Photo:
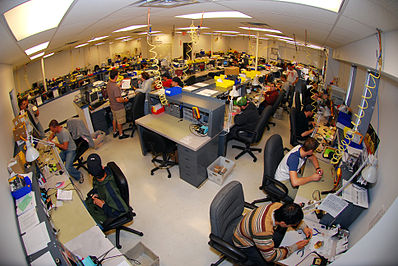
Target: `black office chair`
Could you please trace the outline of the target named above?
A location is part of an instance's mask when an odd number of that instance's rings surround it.
[[[105,232],[112,230],[116,230],[116,246],[119,250],[122,246],[120,244],[120,231],[122,230],[130,232],[135,234],[139,236],[143,236],[143,233],[141,232],[125,226],[125,224],[131,222],[136,215],[133,211],[132,207],[129,204],[129,191],[128,184],[126,178],[123,173],[120,169],[115,162],[108,162],[107,167],[112,171],[115,182],[120,192],[121,196],[127,205],[129,209],[127,213],[119,217],[112,219],[107,220],[104,224],[102,231]]]
[[[297,118],[296,120],[297,114],[297,112],[295,108],[291,108],[290,111],[289,117],[290,121],[290,144],[294,147],[298,145],[303,143],[303,140],[301,139],[297,136],[296,128]]]
[[[133,137],[135,132],[137,128],[135,121],[136,120],[144,116],[144,110],[145,98],[145,94],[139,92],[135,97],[132,109],[132,124],[133,122],[131,137]]]
[[[94,147],[94,142],[86,126],[83,121],[78,118],[72,118],[67,120],[67,129],[70,133],[76,145],[76,153],[73,166],[77,167],[75,169],[84,168],[87,172],[86,162],[83,158],[83,154],[91,147]]]
[[[156,133],[149,130],[144,129],[142,136],[144,144],[148,151],[152,152],[154,156],[152,161],[155,165],[158,164],[156,167],[151,170],[151,175],[154,175],[154,172],[160,169],[166,169],[168,173],[168,178],[171,178],[171,174],[169,168],[179,164],[175,161],[171,161],[171,154],[175,152],[177,148],[174,142]],[[156,158],[161,155],[162,159]]]
[[[195,75],[191,75],[191,76],[184,80],[185,87],[186,86],[190,86],[196,83],[196,79]]]
[[[243,264],[247,260],[247,256],[233,244],[232,239],[235,228],[242,218],[242,214],[245,207],[253,209],[256,207],[245,202],[244,199],[242,184],[237,181],[232,181],[223,187],[214,198],[210,206],[210,218],[211,232],[209,236],[210,240],[208,244],[222,254],[221,258],[215,263],[210,265],[218,265],[226,259],[232,260],[235,263]]]
[[[254,148],[250,147],[251,145],[260,142],[261,138],[266,127],[268,127],[268,122],[271,117],[272,113],[272,106],[268,105],[263,111],[258,122],[254,131],[242,130],[238,130],[236,140],[244,143],[245,147],[234,145],[232,145],[232,148],[236,148],[242,150],[235,158],[236,160],[246,153],[247,153],[253,158],[253,162],[257,162],[257,159],[253,152],[253,151],[257,151],[261,153],[262,148]]]
[[[264,152],[264,170],[263,174],[262,185],[258,188],[264,191],[268,196],[265,198],[253,201],[252,204],[270,201],[273,202],[277,202],[281,201],[286,202],[294,202],[288,195],[288,188],[284,184],[279,181],[275,179],[275,173],[280,163],[284,156],[284,150],[288,150],[283,148],[283,142],[281,136],[277,134],[273,134],[267,141],[265,145]]]
[[[294,98],[295,103],[295,107],[298,112],[300,112],[302,109],[301,97],[301,93],[296,91]]]
[[[281,103],[285,96],[285,92],[284,91],[280,91],[278,96],[276,100],[272,106],[272,112],[271,116],[273,116],[281,104]],[[268,125],[270,124],[274,126],[277,125],[274,122],[270,121],[268,121]]]

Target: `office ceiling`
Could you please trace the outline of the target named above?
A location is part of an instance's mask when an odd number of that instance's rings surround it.
[[[376,28],[386,31],[398,30],[398,0],[345,0],[338,14],[329,11],[298,4],[267,0],[177,0],[181,6],[168,8],[150,7],[150,19],[152,26],[152,30],[159,30],[165,33],[171,33],[174,28],[191,26],[192,20],[188,19],[175,18],[176,15],[214,11],[239,11],[252,17],[251,19],[205,19],[202,25],[211,28],[200,32],[211,32],[217,30],[223,30],[238,31],[245,34],[249,32],[238,28],[240,26],[246,26],[257,27],[253,24],[265,24],[269,26],[262,26],[280,30],[289,37],[295,36],[297,40],[304,42],[307,30],[307,42],[327,47],[336,48],[367,37],[376,33]],[[3,13],[27,0],[0,0],[0,7],[1,14],[0,21],[0,63],[18,66],[30,62],[29,57],[23,52],[28,48],[50,40],[46,53],[55,52],[68,49],[73,49],[77,45],[95,37],[109,35],[108,40],[127,35],[136,35],[136,33],[147,29],[139,29],[131,32],[111,33],[115,30],[132,25],[147,24],[147,17],[148,7],[138,6],[146,1],[128,0],[75,0],[61,21],[58,27],[32,36],[17,42],[6,23]],[[200,24],[200,20],[194,20],[195,25]]]

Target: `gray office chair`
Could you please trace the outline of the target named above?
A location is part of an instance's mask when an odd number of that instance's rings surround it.
[[[262,185],[258,188],[264,191],[268,196],[265,198],[253,201],[252,204],[255,204],[268,201],[275,202],[283,201],[284,202],[294,202],[288,195],[288,188],[284,184],[279,181],[275,179],[275,173],[279,164],[283,158],[285,150],[283,146],[283,142],[281,136],[277,134],[273,134],[267,141],[264,148],[264,170],[263,174]]]
[[[210,218],[211,232],[209,236],[210,240],[208,244],[222,254],[221,258],[215,263],[210,265],[218,265],[226,259],[232,260],[235,263],[239,263],[241,264],[247,261],[247,256],[236,247],[233,244],[232,239],[235,228],[243,216],[242,214],[245,207],[253,209],[256,207],[255,206],[245,202],[244,199],[242,184],[237,181],[232,181],[223,187],[214,198],[210,206]]]
[[[265,127],[268,127],[268,122],[272,115],[272,106],[268,105],[263,111],[258,122],[254,131],[245,130],[241,130],[237,132],[236,140],[244,143],[245,147],[234,145],[232,145],[232,148],[236,148],[242,150],[235,158],[236,160],[246,153],[247,153],[253,158],[253,162],[257,162],[257,158],[254,154],[253,151],[261,152],[262,148],[255,148],[249,147],[253,144],[258,143],[261,139],[265,129]]]

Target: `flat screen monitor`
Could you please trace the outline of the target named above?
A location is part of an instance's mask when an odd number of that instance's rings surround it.
[[[345,89],[332,85],[331,84],[331,89],[330,93],[332,101],[333,101],[334,105],[339,105],[344,104],[346,93]]]

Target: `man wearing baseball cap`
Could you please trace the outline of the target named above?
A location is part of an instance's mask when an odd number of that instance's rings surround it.
[[[236,105],[240,108],[241,112],[234,117],[234,125],[230,130],[229,134],[227,136],[227,141],[233,139],[237,137],[237,132],[241,130],[248,130],[252,131],[254,130],[259,119],[259,116],[258,111],[255,105],[251,102],[247,101],[246,97],[240,97],[236,100],[235,105]]]
[[[88,171],[93,180],[93,188],[87,195],[85,202],[87,209],[97,223],[97,224],[102,225],[110,218],[116,218],[122,215],[128,211],[128,203],[125,203],[116,184],[111,170],[106,167],[104,168],[102,165],[100,156],[97,154],[90,154],[87,159],[87,165]]]

